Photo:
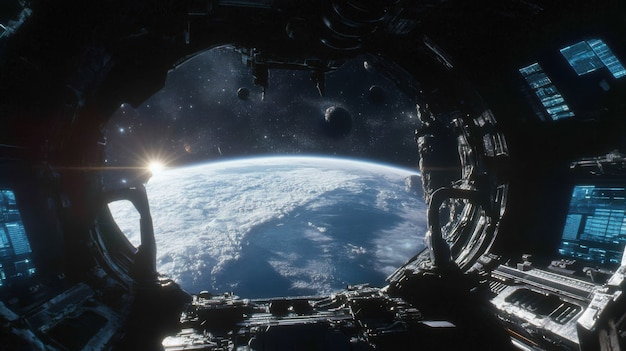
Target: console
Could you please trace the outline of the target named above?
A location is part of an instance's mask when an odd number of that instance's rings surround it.
[[[578,349],[586,333],[593,333],[602,316],[610,313],[609,305],[620,292],[621,286],[613,283],[624,281],[615,277],[622,276],[624,249],[626,245],[626,186],[613,184],[581,184],[573,186],[568,210],[558,244],[552,257],[533,258],[531,254],[524,254],[517,258],[505,258],[494,255],[483,256],[477,264],[482,267],[493,267],[490,271],[489,287],[492,303],[501,319],[508,327],[515,345],[522,350],[541,348]]]
[[[55,348],[67,350],[101,349],[109,344],[122,323],[123,317],[116,309],[101,298],[105,289],[111,282],[106,281],[104,273],[100,274],[94,268],[83,281],[68,274],[63,236],[53,222],[56,214],[50,201],[48,207],[32,206],[42,200],[47,200],[37,186],[22,180],[0,180],[0,319],[5,320],[7,328],[23,329],[23,325],[27,325],[32,338],[44,340]],[[3,339],[3,346],[10,348],[21,345],[18,341]]]
[[[611,268],[617,268],[621,264],[626,240],[626,223],[625,219],[626,205],[626,186],[576,185],[573,190],[568,213],[562,235],[561,243],[558,250],[559,254],[565,258],[570,258],[590,265]]]
[[[15,195],[13,189],[0,189],[0,289],[17,281],[27,279],[35,275],[37,270],[33,262],[31,245],[26,233],[20,212],[17,206]]]

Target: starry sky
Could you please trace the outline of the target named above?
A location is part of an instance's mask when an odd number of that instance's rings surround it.
[[[326,74],[326,90],[323,98],[319,93],[309,71],[270,69],[268,90],[262,100],[262,88],[254,85],[251,70],[243,64],[241,55],[231,47],[220,47],[201,53],[170,72],[163,88],[137,108],[124,104],[113,114],[104,131],[107,138],[106,165],[120,167],[143,167],[151,161],[158,160],[170,167],[200,163],[212,160],[258,155],[279,154],[335,155],[376,161],[414,168],[418,162],[417,150],[413,139],[414,131],[419,124],[414,103],[388,79],[374,69],[365,69],[366,57],[357,57],[348,61],[335,71]],[[345,109],[351,118],[351,126],[347,134],[330,134],[324,119],[327,109]],[[241,88],[249,89],[248,99],[241,99],[236,92]],[[374,85],[383,94],[373,95],[370,91]]]

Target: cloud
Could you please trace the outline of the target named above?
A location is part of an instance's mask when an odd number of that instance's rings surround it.
[[[251,291],[234,291],[243,296],[254,293],[254,289],[246,280],[256,280],[254,270],[259,269],[266,275],[282,282],[279,286],[288,291],[271,291],[271,281],[260,280],[257,284],[270,284],[262,290],[267,294],[327,293],[349,284],[362,283],[364,279],[375,279],[377,284],[383,284],[382,279],[423,247],[422,240],[426,226],[425,207],[423,200],[406,192],[404,180],[412,171],[341,159],[271,157],[216,163],[165,171],[151,179],[147,186],[157,242],[158,270],[179,282],[184,289],[192,292],[201,290],[246,289]],[[130,228],[135,220],[128,217],[128,209],[111,207],[119,227],[131,237],[137,234]]]

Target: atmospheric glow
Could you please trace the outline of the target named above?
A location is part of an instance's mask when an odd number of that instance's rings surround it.
[[[331,293],[352,282],[367,281],[377,286],[400,265],[423,248],[423,234],[426,230],[426,206],[419,190],[406,184],[406,177],[420,174],[414,169],[389,168],[381,164],[342,158],[284,156],[233,159],[180,167],[168,167],[160,174],[151,178],[146,185],[154,225],[157,248],[157,270],[173,279],[189,292],[207,289],[218,291],[234,290],[240,296],[255,297],[286,296]],[[137,212],[128,201],[118,201],[108,205],[119,227],[133,244],[141,243],[138,219],[130,217]],[[253,280],[267,272],[277,278],[280,284],[272,283],[275,279]]]

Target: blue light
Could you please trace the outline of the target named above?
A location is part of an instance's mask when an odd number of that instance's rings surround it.
[[[582,41],[573,45],[565,47],[560,50],[562,54],[568,61],[570,65],[579,76],[595,71],[606,66],[615,79],[626,76],[626,70],[621,63],[605,43],[599,39]]]
[[[588,44],[590,45],[594,52],[609,70],[616,79],[621,77],[626,76],[626,70],[622,64],[605,43],[601,40],[596,39],[587,41]]]
[[[602,265],[607,264],[620,264],[626,242],[626,187],[577,185],[573,188],[567,219],[563,229],[559,253],[570,258],[579,259]]]
[[[571,66],[579,76],[592,72],[604,66],[601,60],[597,56],[587,42],[584,41],[561,49],[560,51],[562,54],[568,61]]]
[[[534,91],[552,120],[556,120],[574,116],[574,114],[570,109],[562,95],[559,92],[556,87],[538,63],[535,63],[519,69],[519,71],[526,81]]]

